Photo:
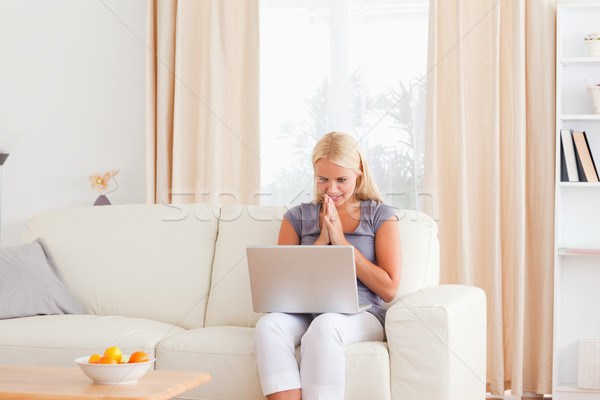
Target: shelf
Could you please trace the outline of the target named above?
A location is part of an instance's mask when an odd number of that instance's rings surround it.
[[[572,384],[559,384],[556,388],[557,390],[567,392],[572,392],[591,393],[600,393],[600,389],[579,389],[575,383]]]
[[[558,254],[561,256],[583,256],[581,255],[590,256],[600,256],[600,247],[587,247],[583,246],[581,247],[562,247],[558,249]]]
[[[600,115],[594,114],[561,114],[558,118],[562,121],[600,121]]]
[[[565,57],[560,59],[561,65],[568,66],[600,66],[600,57]]]
[[[575,383],[572,384],[559,384],[555,389],[560,392],[579,393],[589,393],[600,394],[600,389],[579,389]]]
[[[561,129],[570,129],[586,132],[591,149],[598,151],[600,143],[600,114],[594,114],[593,101],[587,85],[600,84],[600,57],[587,57],[587,47],[583,39],[590,32],[600,32],[598,24],[600,17],[600,0],[594,0],[594,4],[556,4],[556,97],[555,159],[556,182],[554,248],[553,339],[552,400],[600,400],[600,389],[581,389],[577,386],[579,362],[579,351],[577,343],[582,338],[600,338],[600,319],[595,317],[600,299],[598,287],[600,280],[600,182],[561,182]]]
[[[600,188],[600,183],[596,182],[561,182],[560,181],[559,186],[565,188]]]

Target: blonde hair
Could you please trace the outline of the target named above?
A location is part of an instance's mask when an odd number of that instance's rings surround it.
[[[369,168],[356,140],[351,136],[343,133],[335,132],[330,132],[318,141],[313,150],[312,159],[313,168],[319,159],[324,158],[342,167],[351,169],[358,175],[355,190],[353,195],[359,200],[375,200],[380,202],[384,201],[382,196],[373,178]],[[317,187],[316,174],[314,188],[315,198],[315,202],[321,202],[323,197],[318,191]]]

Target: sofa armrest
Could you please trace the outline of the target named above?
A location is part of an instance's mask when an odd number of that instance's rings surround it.
[[[386,332],[390,356],[391,382],[392,400],[418,399],[423,400],[479,400],[485,398],[486,388],[486,298],[482,289],[470,286],[456,285],[443,285],[437,287],[424,289],[402,298],[388,309],[386,320]]]

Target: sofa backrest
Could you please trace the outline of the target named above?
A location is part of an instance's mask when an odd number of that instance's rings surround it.
[[[246,246],[262,244],[277,244],[279,230],[285,209],[281,207],[251,206],[238,206],[233,205],[222,207],[215,253],[210,294],[207,306],[205,326],[237,326],[254,327],[261,315],[253,312],[246,254]]]
[[[44,212],[30,219],[23,235],[23,241],[30,242],[39,237],[43,239],[70,289],[88,313],[100,315],[117,315],[152,319],[188,328],[226,325],[253,327],[262,314],[253,313],[246,255],[246,245],[276,244],[280,225],[286,208],[279,207],[235,205],[222,207],[215,204],[191,204],[187,205],[120,205],[96,207],[83,207]],[[439,282],[439,247],[436,222],[421,212],[398,210],[403,262],[401,282],[397,299],[425,287],[437,286]]]
[[[223,206],[221,210],[211,286],[206,315],[206,326],[224,326],[228,325],[254,327],[261,315],[253,312],[246,256],[246,246],[260,244],[276,244],[279,230],[285,209],[276,207],[252,206]],[[388,307],[400,298],[425,287],[437,286],[439,282],[439,244],[437,236],[437,226],[434,220],[425,214],[416,211],[398,210],[402,249],[402,278],[396,299],[386,305]]]
[[[398,213],[402,252],[402,271],[399,289],[395,299],[386,304],[388,308],[402,297],[427,287],[439,286],[439,243],[437,235],[438,229],[436,222],[429,216],[421,212],[409,210],[399,210]]]
[[[152,319],[178,325],[185,328],[203,327],[218,225],[219,206],[210,204],[194,204],[185,206],[165,205],[121,205],[74,208],[44,212],[30,219],[23,235],[23,241],[29,242],[38,237],[43,239],[61,271],[67,285],[88,313],[100,315],[118,315]]]

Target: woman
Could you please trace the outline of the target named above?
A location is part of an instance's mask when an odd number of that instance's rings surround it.
[[[297,399],[343,399],[345,386],[345,346],[359,341],[382,341],[384,334],[385,311],[381,306],[383,301],[391,301],[397,293],[401,270],[401,256],[398,220],[394,209],[385,205],[357,143],[351,136],[331,131],[315,145],[312,158],[315,180],[315,202],[302,204],[291,209],[284,215],[279,234],[278,245],[354,245],[360,304],[373,304],[368,311],[353,315],[326,313],[320,315],[272,313],[261,318],[256,326],[254,344],[263,393],[270,400]],[[295,356],[295,347],[301,343],[301,359],[299,372]]]

